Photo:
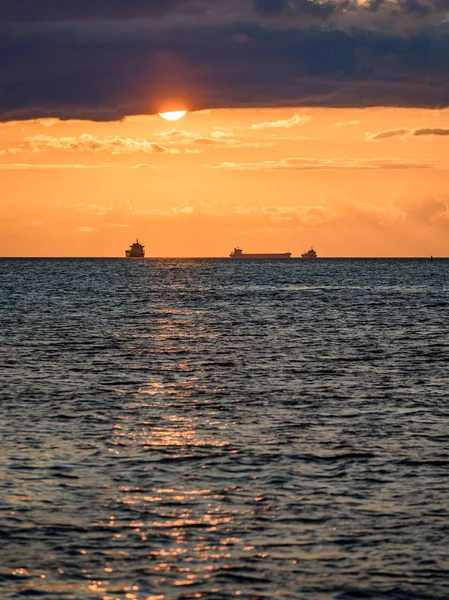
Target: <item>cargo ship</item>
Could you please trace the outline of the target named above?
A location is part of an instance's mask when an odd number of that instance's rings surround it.
[[[291,257],[291,252],[283,253],[266,253],[260,254],[258,253],[244,254],[241,248],[236,247],[233,251],[229,256],[234,259],[251,259],[255,258],[272,259],[287,259]]]
[[[304,259],[317,259],[317,255],[312,246],[311,249],[309,251],[302,254],[301,253],[301,258]]]
[[[145,254],[144,246],[136,239],[136,243],[135,241],[131,246],[130,244],[130,249],[125,251],[126,258],[144,258]]]

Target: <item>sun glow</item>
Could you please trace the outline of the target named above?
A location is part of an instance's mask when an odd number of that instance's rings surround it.
[[[178,120],[185,116],[187,112],[186,110],[178,110],[180,111],[175,111],[160,113],[158,113],[161,117],[167,120],[172,121]]]

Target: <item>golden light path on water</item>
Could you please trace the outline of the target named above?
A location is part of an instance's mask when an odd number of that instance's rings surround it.
[[[159,548],[149,548],[148,556],[149,564],[147,568],[155,586],[165,587],[168,575],[175,587],[191,586],[200,583],[205,583],[232,558],[232,547],[241,543],[241,539],[232,534],[236,522],[241,526],[238,510],[227,507],[222,494],[212,489],[197,489],[192,483],[196,480],[189,465],[190,461],[194,463],[203,456],[205,449],[209,458],[212,452],[216,457],[225,456],[222,450],[231,445],[225,434],[227,425],[213,418],[202,419],[198,416],[182,416],[174,412],[179,403],[190,401],[200,387],[198,378],[187,375],[185,380],[162,385],[155,377],[138,391],[135,406],[142,414],[165,413],[160,425],[155,425],[154,420],[144,421],[141,427],[136,428],[134,419],[124,420],[114,426],[113,446],[110,450],[115,454],[142,452],[149,454],[162,454],[167,462],[176,465],[185,462],[186,470],[177,486],[144,488],[120,486],[115,498],[119,514],[125,514],[129,511],[136,514],[136,519],[128,521],[111,516],[109,522],[101,525],[116,529],[115,539],[131,536],[143,543],[152,541],[156,536],[165,539]],[[121,553],[111,552],[111,561],[107,568],[109,574],[113,573],[115,563],[119,565],[128,558]],[[126,590],[126,598],[136,600],[140,598],[137,587]],[[178,364],[179,373],[188,369],[185,363],[181,360]],[[166,598],[164,594],[150,596],[153,600]],[[193,469],[198,472],[208,467],[204,464]],[[113,600],[114,596],[105,593],[104,600]],[[109,592],[111,588],[103,585],[100,591]],[[246,547],[241,551],[248,552],[255,547]],[[210,588],[211,593],[219,592],[217,588]],[[250,510],[247,515],[249,519],[254,510]],[[151,513],[151,518],[141,518]],[[238,450],[230,450],[231,455]],[[232,494],[232,485],[228,491]],[[191,532],[195,532],[194,540]]]

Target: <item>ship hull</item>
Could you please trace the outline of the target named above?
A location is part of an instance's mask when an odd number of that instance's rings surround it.
[[[131,253],[128,251],[126,251],[126,258],[144,258],[145,256],[145,254],[143,253]]]
[[[279,253],[277,254],[241,254],[237,256],[231,256],[229,257],[235,260],[248,259],[287,259],[291,258],[291,253]]]

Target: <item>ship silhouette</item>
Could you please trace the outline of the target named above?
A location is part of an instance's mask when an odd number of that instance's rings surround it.
[[[301,258],[304,259],[317,259],[317,255],[312,246],[311,249],[309,251],[302,254],[301,253]]]
[[[141,244],[138,239],[135,240],[137,241],[130,245],[130,246],[129,250],[126,250],[125,253],[126,258],[143,258],[145,255],[144,245]]]
[[[277,258],[286,259],[291,257],[291,252],[283,253],[254,253],[244,254],[242,250],[238,247],[235,247],[233,251],[229,256],[234,259],[239,259],[262,258]]]

